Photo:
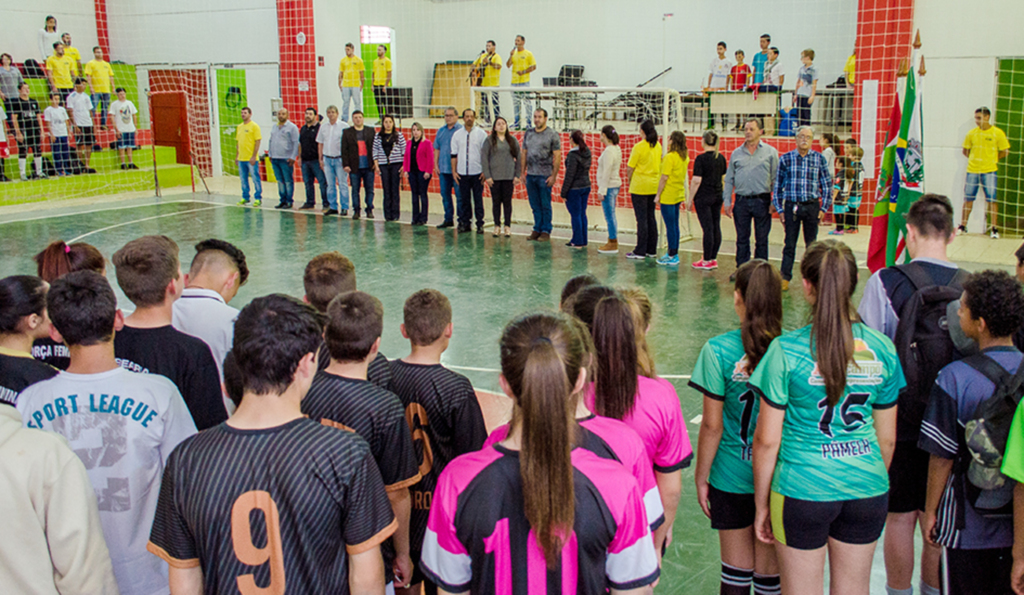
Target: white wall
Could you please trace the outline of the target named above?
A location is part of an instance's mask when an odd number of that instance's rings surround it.
[[[967,132],[974,127],[973,116],[975,108],[987,106],[996,111],[995,78],[998,57],[1024,56],[1024,39],[1019,32],[1019,24],[1024,21],[1024,3],[1019,0],[978,0],[972,3],[971,15],[987,15],[983,18],[973,18],[963,13],[963,3],[957,0],[917,0],[915,11],[915,27],[921,32],[927,72],[925,79],[924,120],[926,191],[944,194],[951,198],[959,222],[967,160],[961,154],[962,141]],[[983,208],[973,211],[969,231],[984,232]],[[964,18],[949,18],[959,13]]]
[[[51,15],[57,19],[58,31],[71,33],[73,46],[81,51],[83,63],[91,59],[91,48],[97,45],[94,0],[33,0],[29,3],[16,0],[0,0],[0,21],[3,31],[2,52],[10,53],[17,63],[29,58],[40,60],[37,33],[44,25],[46,16]]]
[[[316,54],[324,59],[324,66],[317,68],[317,87],[319,103],[318,109],[322,114],[330,104],[340,105],[341,97],[337,82],[340,61],[345,55],[344,44],[350,42],[359,47],[359,26],[365,24],[377,24],[362,22],[360,15],[360,0],[315,0],[314,5],[314,13]]]

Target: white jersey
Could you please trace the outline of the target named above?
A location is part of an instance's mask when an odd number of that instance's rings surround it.
[[[164,376],[133,373],[120,367],[103,373],[86,375],[63,372],[51,379],[32,385],[19,396],[17,408],[26,426],[61,434],[84,464],[97,499],[101,522],[119,588],[123,595],[148,595],[169,593],[167,563],[145,550],[157,503],[163,471],[171,451],[183,440],[197,432],[185,403],[174,384]]]
[[[136,127],[134,119],[134,115],[139,112],[131,100],[126,100],[122,101],[118,100],[111,103],[108,113],[114,116],[117,131],[123,133],[129,133],[136,132]]]
[[[68,133],[67,122],[69,117],[64,107],[58,107],[48,106],[44,112],[44,119],[50,124],[50,133],[56,137],[67,137]]]
[[[93,126],[91,112],[94,108],[91,98],[87,93],[80,93],[76,91],[70,94],[66,100],[66,104],[67,108],[71,109],[73,122],[75,126],[82,128]]]
[[[186,288],[180,298],[174,302],[173,311],[172,326],[179,331],[199,338],[209,346],[215,360],[220,377],[223,382],[223,363],[226,355],[232,349],[234,322],[239,314],[238,310],[228,305],[220,294],[211,290],[199,288]],[[225,405],[230,415],[234,410],[234,404],[226,398]]]

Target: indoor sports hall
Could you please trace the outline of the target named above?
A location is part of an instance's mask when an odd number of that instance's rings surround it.
[[[451,300],[454,331],[442,363],[472,380],[489,430],[508,422],[514,406],[499,384],[499,339],[505,325],[519,313],[558,309],[562,286],[573,276],[590,272],[609,287],[641,287],[654,305],[648,339],[658,375],[674,385],[695,452],[704,397],[688,385],[702,347],[711,337],[740,328],[733,302],[737,231],[730,210],[720,220],[721,247],[714,267],[703,267],[705,231],[691,207],[690,182],[705,130],[715,130],[723,158],[743,149],[747,118],[753,118],[778,155],[797,150],[801,122],[813,128],[813,151],[823,151],[823,134],[858,157],[861,205],[848,211],[844,234],[832,212],[824,213],[817,239],[838,239],[851,247],[859,265],[855,306],[872,271],[904,258],[905,205],[892,194],[894,187],[948,196],[956,225],[966,227],[949,245],[949,258],[966,270],[1013,270],[1024,233],[1024,42],[1019,32],[1024,6],[1019,0],[680,0],[519,0],[244,0],[159,2],[155,0],[0,0],[0,47],[27,85],[21,100],[37,102],[39,136],[30,158],[23,157],[25,117],[16,130],[5,90],[5,135],[0,140],[0,277],[35,274],[34,256],[54,240],[91,243],[107,257],[140,235],[167,235],[179,245],[183,271],[196,253],[191,246],[210,237],[227,240],[245,252],[251,274],[230,305],[240,309],[257,297],[277,292],[303,298],[303,267],[317,254],[338,250],[356,265],[360,290],[379,298],[385,310],[380,352],[394,360],[410,350],[399,329],[405,298],[422,287],[440,290]],[[511,185],[511,225],[499,230],[492,218],[492,188],[482,191],[484,214],[448,227],[440,174],[426,182],[426,225],[412,224],[413,192],[404,175],[389,191],[378,172],[372,202],[359,218],[359,191],[342,176],[338,209],[322,193],[323,181],[303,171],[304,158],[273,159],[266,150],[282,109],[295,125],[326,122],[329,107],[346,123],[360,110],[366,127],[381,129],[387,114],[406,147],[417,123],[424,144],[435,144],[450,106],[461,123],[466,109],[488,135],[499,112],[521,144],[538,107],[561,144],[551,183],[551,236],[539,238],[525,179]],[[666,151],[673,132],[684,134],[689,157],[676,263],[632,256],[638,226],[629,187],[629,152],[644,141],[644,121],[651,122]],[[682,470],[682,497],[655,593],[700,595],[720,592],[719,540],[695,499],[693,465]],[[53,33],[67,33],[82,76],[94,54],[109,63],[111,76],[89,76],[86,89],[107,78],[108,102],[130,102],[131,133],[119,128],[120,113],[104,113],[92,88],[89,138],[74,118],[56,135],[45,108],[62,105],[71,89],[51,77],[48,42]],[[963,139],[975,126],[975,109],[990,107],[992,124],[1004,131],[1011,149],[999,161],[995,196],[962,220],[968,165]],[[712,87],[717,62],[764,64],[761,40],[766,34],[783,76],[778,85],[737,82],[733,73],[723,88]],[[583,206],[570,214],[561,190],[575,130],[590,149]],[[621,191],[608,202],[597,183],[602,133],[610,125],[621,145]],[[793,283],[783,295],[784,331],[799,329],[811,319],[799,272],[804,243],[798,242]],[[816,75],[813,99],[800,114],[797,85],[804,51],[809,49]],[[786,234],[776,214],[767,237],[769,261],[779,268]],[[261,143],[241,157],[238,134],[251,121],[262,129]],[[886,574],[880,542],[873,558],[871,593],[885,593]],[[535,69],[510,79],[516,47],[531,51]],[[606,252],[609,212],[618,220],[618,251]],[[656,258],[667,254],[666,225],[658,212]],[[125,313],[132,309],[108,264],[106,274]],[[397,215],[385,221],[388,193],[398,197]]]

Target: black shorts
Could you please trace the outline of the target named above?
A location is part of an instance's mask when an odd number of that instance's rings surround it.
[[[711,527],[716,530],[733,530],[751,527],[755,519],[756,508],[754,494],[743,494],[721,491],[710,485],[708,496],[711,513]]]
[[[18,143],[18,151],[19,157],[26,157],[30,150],[33,154],[33,155],[38,157],[41,156],[41,136],[38,131],[34,132],[23,128],[23,141]]]
[[[424,595],[438,595],[438,587],[421,571],[421,558],[422,552],[411,551],[410,554],[414,567],[413,577],[410,584],[414,585],[422,583]]]
[[[1012,557],[1012,547],[972,550],[945,548],[946,574],[948,578],[947,595],[971,595],[983,593],[987,595],[1012,595],[1011,581]]]
[[[857,545],[873,543],[879,539],[886,521],[888,494],[863,499],[825,502],[800,500],[771,492],[771,516],[773,532],[777,540],[784,545],[801,550],[813,550],[826,546],[830,537],[844,543]]]
[[[906,513],[925,510],[925,504],[929,461],[930,457],[929,453],[918,448],[915,442],[909,441],[897,441],[895,447],[891,464],[889,470],[890,487],[888,509],[889,513]]]
[[[86,147],[91,148],[95,143],[95,130],[93,126],[89,126],[87,127],[75,127],[75,139],[76,147]]]

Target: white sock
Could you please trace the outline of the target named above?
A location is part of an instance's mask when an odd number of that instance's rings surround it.
[[[887,585],[886,586],[886,591],[887,595],[913,595],[913,588],[903,589],[895,589]]]
[[[919,593],[922,595],[940,595],[941,593],[940,589],[932,586],[928,585],[922,580],[919,584]]]
[[[19,172],[21,177],[26,177],[26,159],[22,157],[18,157],[18,162]]]
[[[35,169],[37,174],[42,175],[43,171],[42,160],[42,156],[35,156],[34,159]]]

